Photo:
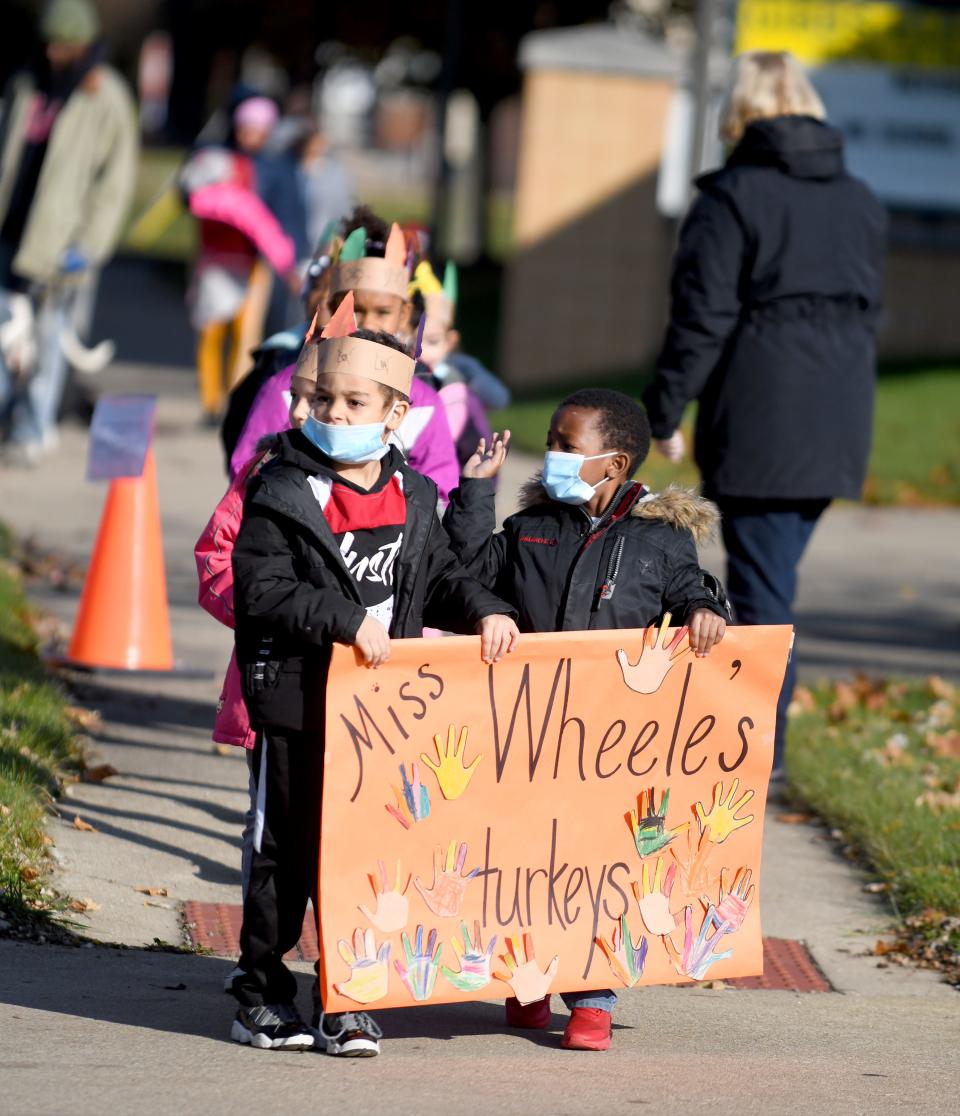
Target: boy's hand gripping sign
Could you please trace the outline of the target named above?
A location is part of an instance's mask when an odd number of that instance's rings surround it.
[[[326,1011],[515,996],[524,1004],[556,992],[761,974],[760,865],[765,798],[772,761],[776,705],[792,640],[790,627],[732,627],[707,659],[696,659],[671,630],[524,635],[519,650],[491,668],[480,663],[478,638],[393,641],[390,663],[376,672],[358,666],[352,648],[336,647],[329,676],[320,873],[321,977]]]

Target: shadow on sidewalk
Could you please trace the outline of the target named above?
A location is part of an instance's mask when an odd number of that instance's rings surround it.
[[[228,959],[136,949],[43,946],[0,940],[0,966],[7,975],[0,990],[0,1002],[23,1008],[178,1034],[191,1035],[229,1042],[229,1027],[236,1006],[222,991],[222,982],[235,963]],[[505,1027],[502,1006],[494,1001],[391,1010],[374,1013],[387,1039],[449,1040],[455,1037],[509,1033],[512,1038],[544,1047],[558,1047],[558,1034],[565,1022],[565,1013],[556,1013],[551,1031],[514,1031]],[[304,1013],[309,1012],[311,975],[298,972],[299,1002]]]

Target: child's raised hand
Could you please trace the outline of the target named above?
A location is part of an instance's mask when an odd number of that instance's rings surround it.
[[[493,614],[483,618],[478,627],[481,638],[481,656],[484,663],[491,664],[499,661],[518,646],[520,635],[516,623],[509,616],[501,614]]]
[[[501,437],[496,431],[492,435],[488,446],[486,439],[481,438],[476,451],[463,466],[462,475],[467,478],[474,479],[492,478],[498,474],[506,458],[510,441],[510,431],[506,430]]]
[[[687,620],[689,628],[689,643],[691,648],[698,657],[706,657],[713,646],[721,641],[725,632],[726,624],[723,618],[709,609],[700,608],[695,610]]]
[[[367,667],[375,669],[387,662],[390,656],[390,638],[383,624],[374,617],[367,615],[362,622],[353,641]]]

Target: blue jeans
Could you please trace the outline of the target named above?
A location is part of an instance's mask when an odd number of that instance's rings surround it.
[[[727,592],[737,624],[794,625],[793,605],[797,586],[797,568],[819,518],[830,503],[828,499],[814,500],[778,501],[722,498],[716,500],[722,514],[722,536],[727,555]],[[787,669],[777,708],[774,770],[783,767],[788,709],[796,681],[795,647]]]
[[[617,997],[611,989],[566,993],[562,993],[561,998],[567,1008],[571,1011],[576,1008],[594,1008],[611,1012],[617,1001]]]
[[[37,356],[36,366],[28,379],[15,378],[8,370],[0,353],[0,423],[7,428],[7,436],[14,445],[43,444],[50,439],[55,428],[68,370],[60,339],[71,317],[73,292],[49,291],[38,306],[35,300]]]

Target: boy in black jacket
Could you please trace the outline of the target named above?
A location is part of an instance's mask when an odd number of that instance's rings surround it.
[[[460,487],[452,493],[444,523],[454,551],[472,575],[518,610],[520,631],[536,632],[647,627],[668,613],[689,627],[690,645],[702,657],[722,638],[729,613],[720,583],[700,568],[695,542],[716,527],[719,514],[710,502],[677,488],[656,496],[630,478],[649,452],[650,430],[645,411],[627,396],[603,389],[584,389],[565,398],[551,420],[543,471],[526,487],[522,509],[505,521],[502,532],[495,533],[493,480],[504,463],[510,434],[493,438],[489,448],[481,441],[476,454],[466,463]],[[602,990],[562,996],[572,1013],[561,1044],[567,1048],[601,1050],[610,1046],[613,991]],[[550,996],[526,1007],[514,999],[507,1000],[507,1022],[513,1026],[543,1028],[550,1026]]]
[[[379,1052],[380,1028],[363,1012],[323,1017],[318,1004],[312,1030],[303,1024],[295,1008],[296,981],[281,959],[298,941],[308,898],[316,904],[324,719],[324,678],[333,641],[354,645],[367,666],[375,668],[389,659],[391,637],[420,637],[424,623],[465,633],[480,631],[482,659],[494,663],[515,646],[518,634],[510,608],[469,577],[452,554],[437,515],[437,490],[433,482],[408,468],[388,439],[407,411],[414,364],[391,335],[359,330],[343,336],[329,326],[320,342],[306,341],[293,381],[315,381],[314,402],[303,429],[280,434],[276,454],[250,487],[233,556],[238,660],[247,704],[259,735],[253,770],[258,771],[258,827],[243,918],[239,975],[231,987],[241,1005],[231,1031],[234,1040],[263,1048],[305,1049],[321,1043],[331,1055],[368,1056]],[[348,303],[337,319],[354,319]]]

